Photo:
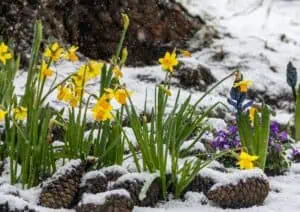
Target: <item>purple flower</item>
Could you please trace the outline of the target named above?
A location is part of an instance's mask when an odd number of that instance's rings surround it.
[[[279,124],[277,122],[273,121],[272,120],[270,127],[272,135],[273,134],[275,134],[279,133],[280,129]]]
[[[293,158],[296,157],[300,156],[300,150],[298,149],[293,148],[292,154]]]
[[[233,135],[231,134],[236,134],[238,130],[236,126],[232,125],[233,126],[228,126],[227,129],[229,133],[229,134]]]
[[[288,140],[288,135],[286,131],[284,131],[280,133],[278,137],[279,137],[280,141],[282,141],[283,142]]]

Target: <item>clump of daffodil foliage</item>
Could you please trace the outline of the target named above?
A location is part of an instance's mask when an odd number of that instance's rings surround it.
[[[284,173],[288,170],[290,163],[285,152],[290,146],[290,141],[288,137],[287,131],[281,131],[278,122],[269,122],[270,114],[268,107],[264,105],[261,108],[259,105],[255,105],[252,100],[247,100],[248,87],[252,85],[252,82],[248,80],[244,80],[241,73],[237,71],[233,86],[230,92],[229,104],[233,106],[236,110],[236,120],[229,124],[226,129],[217,131],[214,139],[211,143],[211,148],[216,151],[232,150],[233,154],[219,159],[226,167],[234,167],[238,166],[242,169],[251,169],[255,167],[259,167],[265,170],[266,173],[270,175],[279,175]]]

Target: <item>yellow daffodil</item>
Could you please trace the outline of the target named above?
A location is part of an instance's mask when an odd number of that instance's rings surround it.
[[[252,81],[246,80],[242,80],[244,81],[241,81],[237,83],[235,83],[233,87],[235,88],[239,87],[241,92],[244,93],[246,93],[247,92],[249,87],[252,85]]]
[[[88,65],[87,74],[88,74],[88,78],[90,79],[95,78],[100,75],[102,68],[104,64],[99,62],[94,61],[90,61]]]
[[[14,117],[16,120],[20,120],[21,121],[25,120],[27,116],[27,108],[22,107],[18,107],[13,109]]]
[[[93,117],[96,121],[101,122],[99,121],[113,120],[113,117],[111,113],[100,109],[96,109],[98,110],[93,111]]]
[[[252,106],[249,110],[249,118],[252,123],[254,122],[255,114],[257,111],[257,109],[253,107]]]
[[[12,54],[10,52],[9,54],[8,47],[8,46],[3,43],[1,43],[0,46],[0,61],[5,65],[6,65],[6,61],[12,58]]]
[[[69,101],[68,101],[70,105],[74,108],[78,106],[80,100],[80,96],[72,95],[71,94]]]
[[[66,59],[72,62],[74,62],[78,61],[78,55],[77,57],[76,53],[79,47],[75,46],[71,46],[67,51],[64,57]]]
[[[177,59],[176,52],[174,51],[171,53],[167,52],[164,57],[159,59],[159,62],[164,70],[169,72],[173,73],[174,69],[174,67],[176,67],[179,63],[179,61]]]
[[[253,169],[254,167],[254,166],[253,162],[257,160],[258,158],[258,156],[252,156],[247,153],[242,151],[239,157],[239,162],[237,163],[240,167],[240,169]]]
[[[93,118],[97,121],[101,121],[112,120],[113,118],[112,114],[111,112],[113,108],[109,102],[102,98],[100,98],[97,102],[95,106],[92,110],[93,114]]]
[[[105,93],[101,98],[106,100],[110,100],[114,98],[115,92],[114,90],[110,88],[106,88],[105,90],[104,88]]]
[[[71,79],[72,79],[76,87],[82,87],[86,84],[87,80],[86,74],[85,74],[80,71],[78,72],[77,73],[73,75]]]
[[[3,121],[5,117],[5,116],[7,113],[8,112],[1,109],[0,110],[0,121]]]
[[[44,53],[44,56],[48,58],[52,58],[50,59],[55,62],[59,60],[63,56],[64,50],[56,41],[55,43],[54,43],[49,47],[47,47]]]
[[[125,89],[119,89],[115,91],[114,96],[116,100],[118,103],[123,105],[126,104],[127,100],[127,98],[133,93],[129,91],[128,91]]]
[[[49,68],[48,67],[48,66],[45,61],[43,61],[41,67],[41,78],[43,79],[44,77],[48,78],[46,77],[51,77],[53,75],[53,71]]]
[[[114,77],[118,80],[120,80],[120,78],[123,78],[123,72],[121,71],[119,66],[115,66],[113,69]]]
[[[72,96],[71,96],[72,94],[70,88],[69,88],[66,86],[59,86],[58,88],[58,92],[57,99],[60,101],[69,101]]]

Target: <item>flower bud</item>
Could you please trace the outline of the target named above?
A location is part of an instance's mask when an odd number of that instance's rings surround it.
[[[297,83],[297,71],[296,69],[290,61],[287,66],[287,82],[290,87],[295,88]]]
[[[127,14],[123,14],[122,12],[121,16],[122,14],[123,26],[124,30],[127,30],[129,26],[130,21],[128,15]]]

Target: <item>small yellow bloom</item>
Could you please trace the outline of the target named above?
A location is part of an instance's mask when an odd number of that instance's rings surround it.
[[[188,57],[192,57],[192,53],[186,50],[183,50],[182,52],[183,56]]]
[[[114,90],[110,88],[106,88],[105,90],[104,88],[105,93],[101,98],[106,100],[110,100],[114,98],[115,92]]]
[[[48,58],[50,58],[55,62],[59,60],[63,56],[64,50],[56,41],[55,43],[54,43],[49,47],[47,47],[44,53],[44,56]]]
[[[57,99],[60,101],[69,101],[71,99],[72,95],[70,88],[69,88],[65,86],[59,86],[58,88],[58,92]]]
[[[8,52],[8,46],[6,45],[2,42],[0,45],[0,60],[5,66],[6,64],[6,62],[7,60],[12,58],[12,54]]]
[[[113,117],[111,113],[100,109],[96,109],[98,110],[93,111],[93,117],[96,121],[101,122],[99,121],[113,120]]]
[[[113,69],[114,77],[118,80],[120,80],[120,78],[123,78],[123,72],[121,71],[119,66],[115,66]]]
[[[76,87],[82,87],[86,84],[87,80],[86,74],[81,73],[81,71],[78,72],[72,76],[73,83],[74,83]]]
[[[245,93],[247,92],[249,87],[252,85],[252,81],[247,80],[243,80],[243,81],[236,83],[235,83],[233,87],[235,88],[239,87],[241,92]]]
[[[72,95],[71,96],[69,100],[69,104],[74,108],[78,106],[80,100],[80,96]]]
[[[5,116],[7,113],[8,112],[1,109],[0,110],[0,121],[3,121],[5,117]]]
[[[27,108],[22,107],[18,107],[13,109],[14,117],[16,120],[20,120],[21,121],[25,120],[27,116]]]
[[[48,66],[45,61],[43,61],[41,67],[41,78],[43,79],[44,77],[48,78],[46,77],[51,77],[53,75],[53,71],[49,68],[48,67]]]
[[[258,158],[258,156],[252,156],[247,153],[242,151],[239,158],[239,162],[237,163],[240,167],[240,169],[253,169],[254,167],[254,166],[253,162],[257,160]]]
[[[113,108],[112,107],[110,103],[101,97],[97,102],[95,106],[92,110],[93,114],[93,118],[97,121],[101,121],[112,120],[113,118],[112,114],[111,112]]]
[[[255,114],[257,111],[257,109],[253,107],[251,107],[249,111],[249,118],[253,124],[254,121],[255,115]]]
[[[114,96],[116,100],[118,103],[123,105],[126,104],[127,100],[127,98],[133,93],[129,91],[128,91],[125,89],[117,89],[119,90],[115,91]]]
[[[94,78],[95,78],[100,75],[102,68],[104,64],[99,62],[94,61],[90,61],[88,65],[88,67],[87,71],[88,77],[89,79]]]
[[[171,54],[168,52],[166,53],[164,57],[159,59],[160,64],[161,64],[163,69],[166,71],[168,71],[172,73],[174,71],[174,67],[176,67],[179,63],[178,59],[177,61],[177,56],[174,50]]]
[[[75,46],[71,46],[67,51],[64,57],[65,57],[65,59],[72,61],[70,62],[74,62],[78,61],[78,56],[76,55],[76,51],[77,51],[79,47]]]

